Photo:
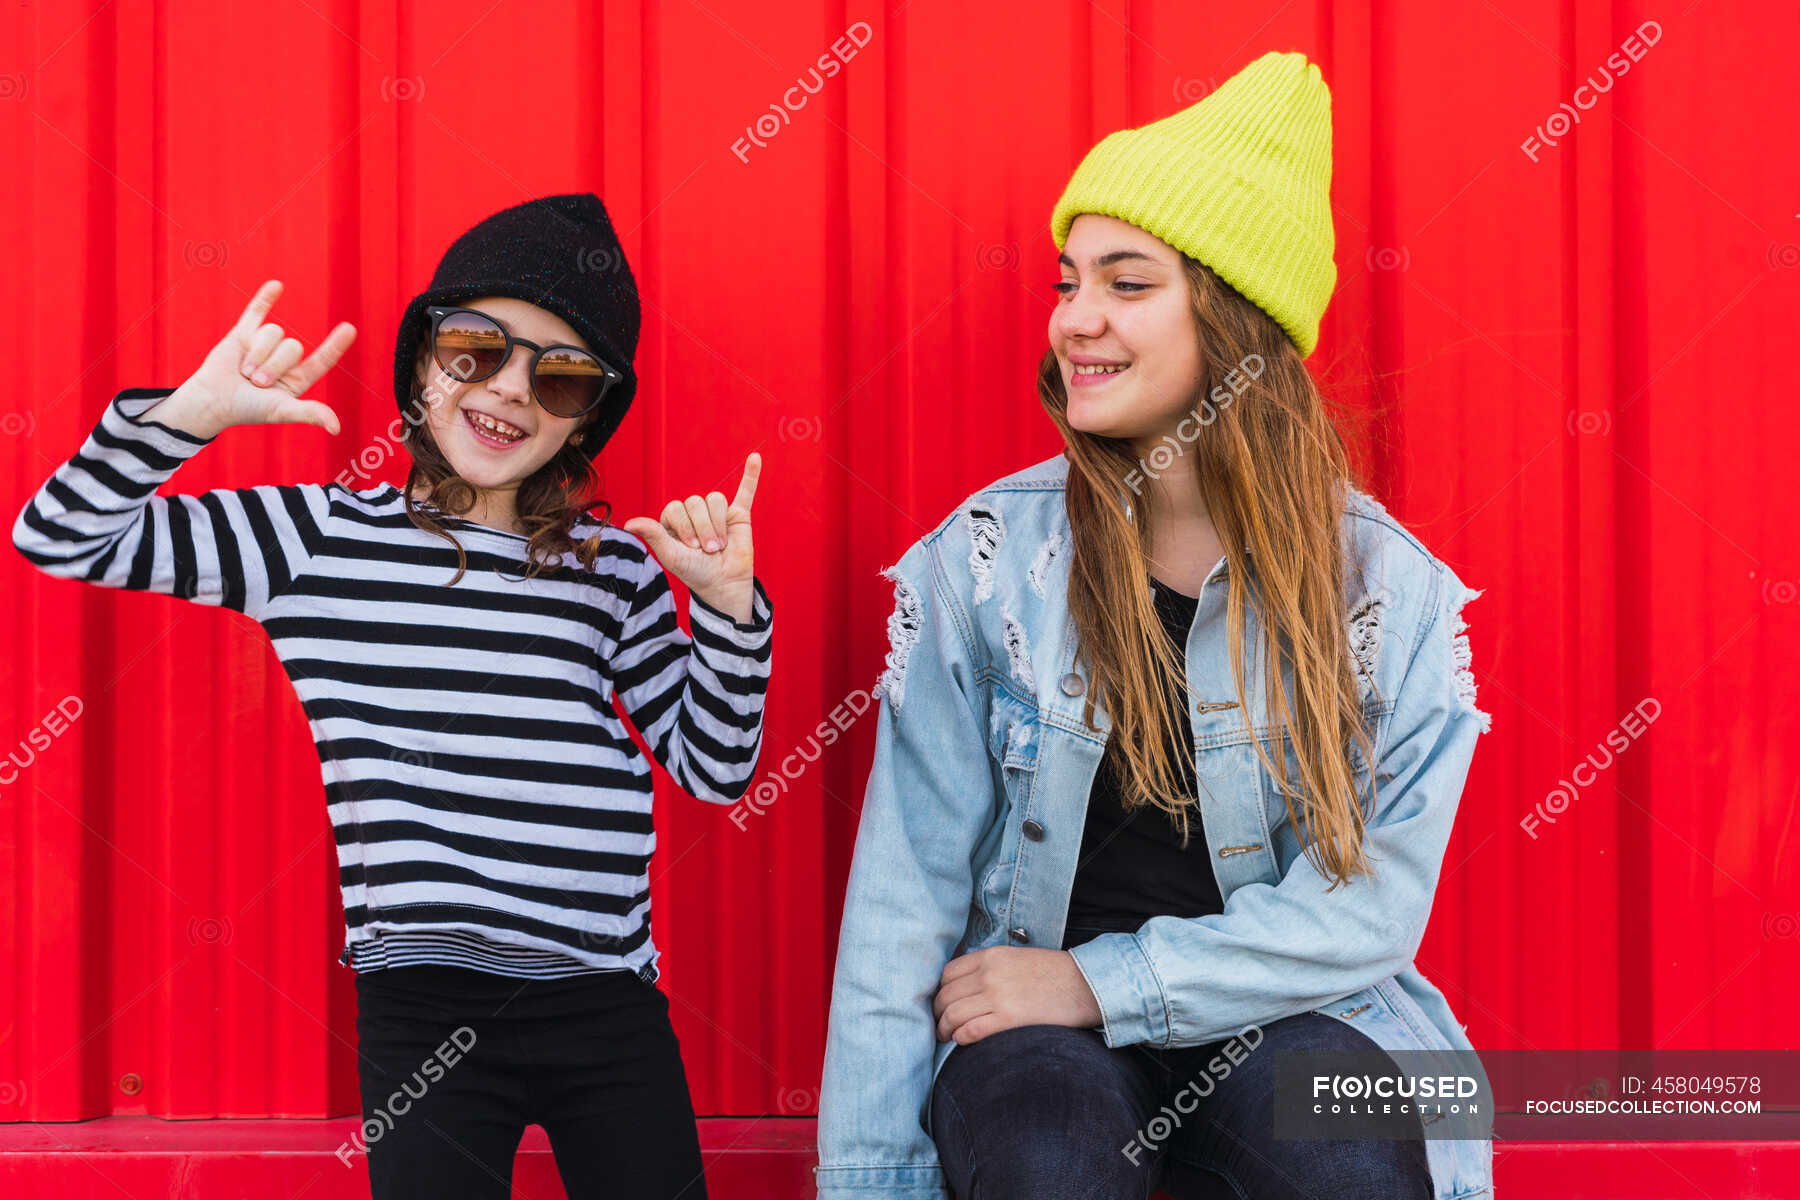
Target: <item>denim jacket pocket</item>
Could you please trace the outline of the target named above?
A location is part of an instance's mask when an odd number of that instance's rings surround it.
[[[971,944],[984,939],[996,929],[1006,927],[1022,849],[1032,831],[1031,810],[1035,795],[1041,725],[1037,705],[1019,696],[1002,684],[995,684],[990,695],[991,710],[988,746],[1003,804],[991,840],[977,848],[977,860],[989,864],[976,882],[973,908],[981,923],[970,926]]]
[[[1039,713],[1035,704],[1019,697],[1006,687],[997,685],[992,692],[989,737],[989,749],[1002,773],[1008,805],[1015,810],[1024,809],[1028,804],[1037,764],[1040,729]]]
[[[988,866],[977,883],[973,900],[970,922],[958,953],[966,952],[967,948],[982,945],[1002,925],[1004,913],[1016,875],[1017,860],[1009,856],[995,861]]]

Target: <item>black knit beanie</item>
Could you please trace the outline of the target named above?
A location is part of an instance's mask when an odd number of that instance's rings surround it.
[[[634,279],[601,200],[591,192],[540,197],[490,215],[455,240],[444,254],[428,289],[409,302],[398,328],[395,358],[395,385],[400,412],[406,417],[415,377],[415,356],[430,325],[426,307],[488,296],[504,296],[523,300],[557,314],[571,325],[597,354],[623,374],[623,380],[606,393],[595,421],[583,429],[578,447],[591,461],[619,425],[635,394],[637,379],[632,363],[640,327],[640,306]]]

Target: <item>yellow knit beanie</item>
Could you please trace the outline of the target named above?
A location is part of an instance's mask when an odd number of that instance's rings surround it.
[[[1191,107],[1152,124],[1112,133],[1087,152],[1053,211],[1050,232],[1061,251],[1074,218],[1083,211],[1110,215],[1137,226],[1208,267],[1280,323],[1306,357],[1317,344],[1320,321],[1335,286],[1334,233],[1329,201],[1332,142],[1329,91],[1318,68],[1298,52],[1270,52],[1255,60]]]

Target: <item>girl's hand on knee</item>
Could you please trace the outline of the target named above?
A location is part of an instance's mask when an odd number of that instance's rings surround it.
[[[1072,955],[1062,950],[996,946],[953,958],[945,967],[933,1002],[937,1039],[967,1045],[1004,1029],[1033,1024],[1050,1024],[1081,1028],[1098,1028],[1104,1015]]]
[[[736,495],[728,506],[722,492],[688,496],[685,502],[672,500],[665,506],[658,521],[639,516],[626,521],[622,527],[643,539],[666,570],[677,577],[699,598],[742,623],[751,620],[754,583],[751,508],[761,469],[760,453],[750,453]]]

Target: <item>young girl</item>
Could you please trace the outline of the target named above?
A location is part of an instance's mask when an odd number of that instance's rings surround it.
[[[771,650],[771,602],[753,573],[750,512],[761,460],[752,453],[732,504],[716,491],[619,527],[588,515],[595,456],[631,403],[640,308],[633,280],[599,198],[580,193],[532,200],[486,218],[449,247],[428,290],[408,304],[396,344],[396,389],[412,463],[405,486],[277,485],[162,497],[153,493],[188,459],[233,425],[300,422],[339,432],[336,414],[305,395],[352,343],[354,328],[340,323],[311,355],[268,318],[282,285],[263,283],[236,324],[181,387],[120,391],[78,453],[52,475],[17,518],[14,545],[52,575],[232,608],[261,623],[296,689],[316,741],[336,843],[347,936],[342,961],[356,969],[363,1128],[342,1156],[366,1150],[374,1197],[509,1197],[513,1155],[527,1123],[545,1128],[570,1197],[705,1197],[694,1114],[650,935],[647,868],[655,845],[650,768],[618,717],[622,706],[665,768],[696,798],[728,804],[745,791],[758,757]],[[691,638],[679,627],[664,567],[688,585]]]
[[[1037,383],[1065,452],[978,491],[888,570],[896,591],[875,752],[847,892],[830,1015],[819,1123],[819,1196],[1105,1198],[1178,1197],[1465,1197],[1488,1191],[1491,1144],[1482,1137],[1422,1138],[1431,1116],[1405,1117],[1382,1137],[1275,1138],[1275,1055],[1470,1049],[1442,994],[1412,965],[1483,716],[1477,709],[1460,609],[1475,594],[1350,479],[1342,446],[1304,364],[1333,288],[1329,98],[1318,68],[1292,53],[1265,55],[1184,113],[1106,138],[1082,162],[1051,217],[1062,274]]]

